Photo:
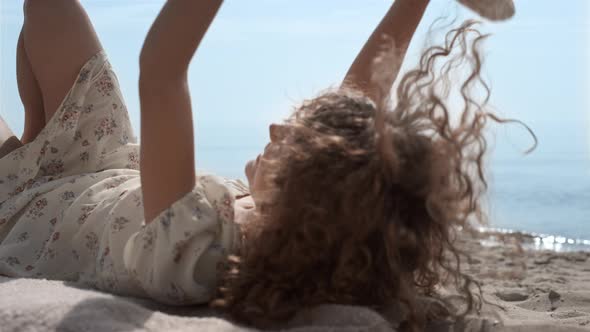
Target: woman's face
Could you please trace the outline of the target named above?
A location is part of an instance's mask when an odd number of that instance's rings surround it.
[[[285,138],[287,127],[284,125],[272,124],[269,128],[270,143],[267,144],[262,154],[258,155],[256,159],[250,161],[246,164],[245,171],[250,188],[250,191],[255,201],[257,193],[263,192],[266,188],[267,185],[265,179],[266,170],[270,162],[280,156],[282,143],[279,143]]]

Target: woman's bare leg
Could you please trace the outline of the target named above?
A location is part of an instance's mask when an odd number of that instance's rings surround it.
[[[25,113],[25,119],[24,130],[21,139],[22,143],[26,144],[35,139],[46,123],[44,111],[42,94],[29,62],[24,46],[23,32],[21,30],[17,46],[17,57],[16,61],[17,69],[17,80],[20,97],[24,107]]]
[[[24,48],[42,95],[44,113],[46,121],[50,120],[74,82],[81,68],[91,57],[103,48],[88,17],[78,0],[25,0],[24,9],[24,15],[25,19],[23,28]]]

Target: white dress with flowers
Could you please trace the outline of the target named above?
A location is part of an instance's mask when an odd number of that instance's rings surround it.
[[[239,182],[208,175],[199,177],[195,188],[146,225],[144,220],[139,172],[139,147],[136,143],[116,77],[104,53],[100,52],[85,64],[61,106],[36,139],[0,159],[0,276],[44,278],[71,281],[119,294],[147,297],[169,304],[189,304],[209,301],[215,290],[217,267],[227,253],[235,249],[238,239],[238,229],[233,220],[233,206],[236,195],[247,194],[247,188]]]

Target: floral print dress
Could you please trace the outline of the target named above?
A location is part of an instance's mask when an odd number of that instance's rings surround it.
[[[139,171],[139,147],[136,143],[117,79],[104,52],[99,52],[82,67],[76,81],[56,113],[35,140],[0,159],[0,276],[44,278],[72,281],[118,294],[146,297],[168,304],[191,304],[209,301],[215,290],[217,266],[228,253],[234,251],[240,232],[234,222],[233,205],[236,196],[247,194],[247,188],[240,182],[209,175],[200,176],[194,189],[163,212],[150,224],[144,221]]]

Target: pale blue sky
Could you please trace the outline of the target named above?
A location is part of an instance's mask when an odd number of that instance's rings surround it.
[[[242,165],[265,145],[268,124],[286,116],[293,104],[339,82],[354,57],[391,2],[387,0],[266,0],[244,1],[227,0],[204,42],[191,68],[190,83],[194,102],[198,166],[229,176],[240,176]],[[589,2],[585,0],[517,0],[518,15],[508,23],[483,25],[483,30],[495,33],[486,45],[486,74],[493,86],[492,103],[503,116],[521,119],[532,127],[540,138],[540,146],[530,159],[586,159],[590,151],[588,130],[590,126],[589,83]],[[136,132],[139,128],[139,105],[137,87],[138,70],[137,59],[146,32],[164,2],[160,0],[83,0],[114,66],[118,74]],[[17,133],[22,132],[23,110],[19,99],[15,76],[15,47],[22,19],[22,1],[0,0],[1,11],[0,56],[0,113]],[[440,15],[459,15],[465,18],[472,16],[449,0],[433,0],[406,61],[406,66],[414,65],[423,44],[427,28]],[[508,159],[521,158],[517,153],[527,148],[529,140],[522,129],[512,126],[496,130],[498,155]]]

